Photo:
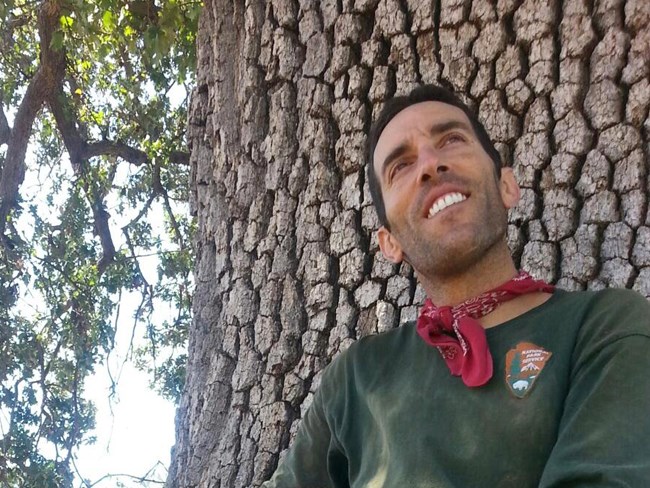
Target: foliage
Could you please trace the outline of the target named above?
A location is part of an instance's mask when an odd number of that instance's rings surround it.
[[[184,152],[187,96],[195,64],[195,38],[201,1],[181,0],[5,0],[0,3],[0,323],[0,486],[58,487],[72,485],[74,449],[86,441],[94,423],[94,407],[84,396],[84,381],[113,350],[120,297],[137,291],[141,303],[129,326],[145,325],[148,346],[132,352],[139,365],[153,373],[159,392],[176,400],[182,388],[185,364],[184,347],[188,327],[192,282],[190,273],[192,220],[187,217],[189,156]],[[158,277],[149,281],[143,267],[148,255],[157,258]],[[153,309],[165,305],[176,313],[159,324]],[[183,101],[174,100],[174,93],[182,93]]]

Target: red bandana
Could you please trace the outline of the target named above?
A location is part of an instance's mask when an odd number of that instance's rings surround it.
[[[452,375],[461,376],[464,383],[471,388],[481,386],[489,381],[493,373],[493,363],[486,338],[485,330],[476,319],[488,314],[501,304],[518,296],[537,291],[552,293],[555,287],[540,280],[536,280],[522,270],[516,277],[494,289],[490,290],[453,307],[447,306],[436,307],[430,300],[426,299],[417,321],[417,332],[427,344],[437,347],[450,370]]]

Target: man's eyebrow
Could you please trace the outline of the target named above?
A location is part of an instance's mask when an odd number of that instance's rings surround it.
[[[429,128],[429,134],[433,136],[455,129],[460,129],[468,132],[473,133],[472,127],[465,122],[460,120],[451,120],[434,124]],[[392,150],[383,161],[381,169],[381,174],[383,175],[391,162],[403,154],[407,152],[409,148],[409,144],[405,142],[401,144]]]
[[[455,129],[460,129],[468,132],[473,133],[472,127],[465,122],[460,120],[450,120],[440,123],[434,124],[430,127],[429,132],[430,135],[435,135],[447,132],[447,131]]]

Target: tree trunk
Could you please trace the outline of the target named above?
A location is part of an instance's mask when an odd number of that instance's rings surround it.
[[[206,0],[199,32],[199,73],[189,121],[194,194],[192,204],[198,219],[195,299],[186,388],[177,418],[177,439],[168,481],[170,487],[257,487],[272,474],[319,382],[319,373],[331,358],[357,338],[386,330],[413,319],[424,297],[408,266],[394,266],[381,257],[374,234],[378,222],[367,190],[363,151],[366,133],[382,102],[421,83],[443,83],[466,94],[522,186],[522,202],[511,214],[508,238],[517,262],[534,275],[569,289],[630,287],[650,297],[650,216],[648,212],[648,158],[650,135],[650,3],[645,0],[548,1],[294,0]]]

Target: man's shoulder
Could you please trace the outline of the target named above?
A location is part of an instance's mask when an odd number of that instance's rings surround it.
[[[596,291],[574,292],[570,293],[584,304],[584,311],[579,336],[584,341],[600,343],[610,343],[631,336],[644,336],[650,339],[650,302],[644,297],[635,291],[627,289],[608,288]]]
[[[340,360],[349,362],[381,360],[386,360],[386,355],[389,355],[397,351],[401,351],[411,343],[416,336],[414,322],[409,322],[392,329],[378,333],[365,336],[357,340],[348,347],[349,348],[340,354]]]
[[[631,305],[643,307],[647,307],[650,306],[649,300],[636,291],[630,289],[620,288],[607,288],[595,292],[596,296],[601,300],[606,300],[619,305]]]
[[[637,292],[629,289],[615,288],[607,288],[599,290],[570,291],[559,289],[555,292],[559,295],[553,308],[573,307],[577,306],[586,308],[589,311],[614,310],[626,309],[628,307],[635,309],[650,310],[650,301]]]
[[[338,384],[344,379],[359,379],[359,375],[364,378],[368,375],[381,375],[383,370],[392,367],[401,355],[409,355],[413,348],[418,345],[414,322],[408,322],[390,330],[365,336],[355,341],[345,350],[336,355],[324,372],[323,381]]]
[[[607,288],[595,291],[571,292],[572,296],[580,296],[580,300],[585,300],[591,313],[618,314],[620,318],[639,312],[646,314],[650,311],[650,302],[643,296],[634,290],[619,288]]]

